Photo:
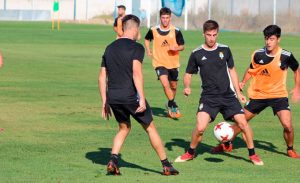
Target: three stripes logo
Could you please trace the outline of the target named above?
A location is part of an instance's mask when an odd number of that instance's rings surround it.
[[[260,74],[260,75],[269,76],[270,76],[270,75],[267,69],[264,69]]]
[[[169,46],[169,44],[167,40],[164,40],[161,46],[162,47]]]

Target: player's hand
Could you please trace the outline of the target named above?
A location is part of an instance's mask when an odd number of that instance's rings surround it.
[[[292,89],[291,93],[292,95],[292,102],[295,103],[300,101],[300,88],[296,88]]]
[[[146,53],[148,54],[147,55],[151,57],[152,57],[152,52],[150,51]]]
[[[139,102],[139,106],[135,112],[136,113],[141,113],[145,111],[146,109],[146,104],[145,100],[140,99]]]
[[[245,82],[240,82],[239,85],[241,91],[242,91],[245,85]]]
[[[105,102],[102,106],[102,118],[106,120],[109,120],[109,118],[112,114],[111,113],[110,106],[106,103]]]
[[[174,51],[172,52],[178,51],[177,48],[177,46],[171,45],[169,47],[169,51]]]
[[[242,93],[238,94],[238,97],[240,101],[244,104],[247,102],[247,98],[242,94],[240,94]]]
[[[191,93],[191,88],[184,88],[183,93],[187,98]]]

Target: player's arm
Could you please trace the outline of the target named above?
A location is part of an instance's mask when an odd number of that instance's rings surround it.
[[[106,119],[108,120],[111,115],[111,113],[109,105],[107,103],[107,98],[106,94],[107,90],[107,74],[106,69],[105,67],[101,67],[99,75],[98,82],[99,90],[102,101],[102,118]]]
[[[248,72],[250,68],[247,68],[245,72],[242,80],[239,84],[240,90],[244,90],[243,89],[249,79],[252,77],[250,73]]]
[[[239,83],[238,83],[239,81],[237,73],[235,69],[235,67],[230,68],[229,69],[228,68],[229,72],[232,82],[233,86],[238,97],[242,103],[246,103],[246,97],[242,94],[240,90]]]
[[[136,113],[142,112],[146,110],[146,103],[144,93],[144,83],[142,71],[142,63],[138,60],[133,60],[133,78],[134,84],[138,93],[139,97],[139,106],[136,111]]]
[[[150,46],[150,40],[145,39],[144,43],[146,50],[148,56],[152,56],[152,52]]]
[[[116,17],[113,25],[114,32],[115,31],[117,34],[117,19]]]
[[[151,29],[150,28],[145,37],[145,39],[144,43],[146,50],[148,56],[152,56],[152,51],[151,50],[150,43],[153,38],[153,33]]]
[[[1,52],[0,53],[0,69],[3,65],[3,58]]]
[[[291,94],[292,92],[292,102],[299,102],[300,100],[300,72],[299,63],[295,58],[292,53],[288,61],[288,66],[293,70],[294,74],[294,82],[295,84],[294,89],[293,87]]]
[[[185,73],[183,81],[184,83],[184,89],[183,93],[185,96],[189,96],[191,94],[191,90],[190,86],[192,79],[192,74],[188,73]]]
[[[184,39],[182,34],[180,30],[176,30],[176,41],[177,45],[171,45],[169,46],[169,50],[174,51],[183,51],[184,49]]]
[[[185,96],[189,96],[191,93],[192,92],[190,87],[192,80],[192,74],[194,74],[198,72],[198,69],[197,60],[194,54],[195,53],[192,53],[189,58],[189,59],[186,69],[185,74],[183,80],[184,88],[183,93]]]

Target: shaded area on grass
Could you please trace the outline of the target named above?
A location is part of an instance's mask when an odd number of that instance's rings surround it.
[[[183,153],[187,151],[190,145],[190,141],[187,141],[183,139],[173,138],[175,139],[170,139],[173,141],[171,142],[167,142],[165,145],[165,146],[169,151],[173,151],[173,146],[175,146],[180,147],[184,149],[184,151]],[[211,152],[211,150],[213,147],[213,146],[203,143],[201,143],[197,146],[196,151],[196,157],[199,155],[206,153],[209,153],[213,155]],[[247,162],[251,162],[250,160],[240,156],[237,156],[231,153],[223,153],[223,155],[236,159],[240,159],[245,161]],[[224,160],[217,158],[205,158],[206,161],[213,162],[220,162],[224,161]]]
[[[90,160],[94,163],[106,166],[109,160],[110,160],[111,152],[111,148],[101,148],[100,146],[99,151],[87,152],[85,156],[86,158]],[[126,161],[123,159],[121,154],[119,154],[120,158],[119,163],[119,168],[124,167],[138,169],[149,172],[158,173],[156,174],[161,174],[161,172],[151,169]]]

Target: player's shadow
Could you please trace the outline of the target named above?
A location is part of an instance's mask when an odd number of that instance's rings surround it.
[[[90,160],[94,163],[106,166],[109,160],[110,160],[111,152],[111,148],[99,148],[99,151],[87,152],[85,156],[86,158]],[[147,168],[141,166],[133,163],[128,162],[123,159],[122,160],[122,156],[120,153],[119,167],[124,167],[138,169],[145,171],[150,172],[161,174],[161,172]]]
[[[157,107],[151,107],[153,115],[155,116],[162,117],[167,117],[166,113],[166,109],[161,108]]]
[[[172,119],[167,116],[167,112],[166,109],[161,108],[157,107],[151,107],[152,111],[152,114],[155,116],[168,118],[170,119]],[[178,121],[178,119],[177,118],[175,118],[173,119],[172,120]]]
[[[186,152],[188,150],[190,143],[189,141],[185,141],[184,139],[179,139],[175,138],[177,139],[172,139],[171,138],[172,142],[167,142],[165,145],[165,146],[169,151],[173,151],[173,147],[175,146],[180,147],[185,150],[182,153]],[[200,143],[197,148],[196,151],[196,156],[199,155],[203,155],[201,154],[208,153],[213,155],[215,155],[211,153],[211,148],[212,150],[213,146],[203,143]],[[247,162],[249,162],[251,161],[243,157],[234,155],[234,154],[227,153],[223,153],[224,156],[227,156],[235,159],[239,159],[243,160]],[[205,158],[205,160],[211,162],[215,162],[215,163],[224,161],[223,159],[212,157],[208,158]]]
[[[259,140],[254,140],[254,144],[256,149],[261,149],[269,152],[285,155],[287,155],[283,152],[281,152],[276,149],[278,149],[273,143],[265,141]],[[243,148],[247,147],[246,146],[245,143],[242,138],[238,136],[234,139],[233,144],[234,149]]]

